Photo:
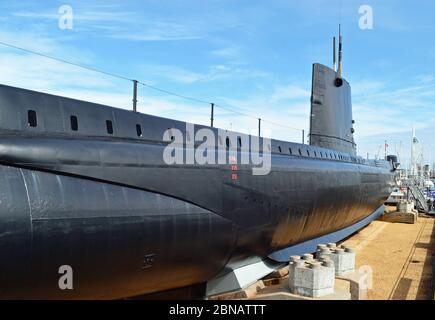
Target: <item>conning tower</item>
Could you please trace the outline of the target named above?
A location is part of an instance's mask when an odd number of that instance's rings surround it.
[[[310,145],[327,148],[356,155],[356,147],[353,136],[354,132],[353,126],[354,122],[352,115],[351,88],[349,84],[342,76],[342,38],[340,29],[339,44],[339,53],[338,70],[336,70],[335,37],[333,45],[334,49],[334,54],[333,69],[320,64],[313,64],[312,90],[311,99],[310,136]]]

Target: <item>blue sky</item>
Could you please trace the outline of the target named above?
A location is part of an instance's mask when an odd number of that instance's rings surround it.
[[[432,140],[435,121],[435,43],[433,36],[435,32],[434,1],[360,0],[318,0],[299,1],[283,0],[260,1],[250,0],[194,0],[90,1],[1,1],[0,6],[0,41],[140,80],[158,87],[230,107],[242,112],[291,127],[308,130],[312,62],[331,65],[332,56],[331,41],[341,17],[344,39],[344,75],[352,85],[356,138],[359,154],[375,156],[387,139],[391,152],[399,151],[405,164],[409,153],[411,129],[414,122],[427,161],[435,160],[435,144]],[[128,108],[131,104],[131,84],[126,82],[0,46],[0,82],[6,84]],[[139,110],[146,113],[204,124],[209,124],[209,106],[164,95],[140,86]],[[216,113],[216,126],[255,134],[257,120],[219,109]],[[263,128],[274,138],[300,142],[301,132],[263,122]],[[358,9],[362,4],[373,7],[374,30],[360,30]],[[73,8],[73,29],[59,29],[59,7],[66,4]]]

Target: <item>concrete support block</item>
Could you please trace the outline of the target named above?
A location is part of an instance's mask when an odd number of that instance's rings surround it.
[[[294,279],[294,272],[296,264],[299,261],[301,261],[301,257],[299,256],[291,256],[289,260],[289,274],[288,272],[289,280],[289,285],[291,293],[293,290],[293,284],[295,282],[289,279]]]
[[[319,244],[317,245],[316,254],[316,258],[319,258],[320,256],[320,254],[322,251],[329,250],[329,249],[326,244]]]
[[[327,257],[331,259],[335,266],[335,275],[340,276],[347,273],[351,273],[355,271],[355,256],[356,258],[355,252],[352,248],[348,247],[343,247],[343,246],[339,248],[332,244],[330,246],[328,243],[328,249],[323,249],[317,253],[317,258],[323,258]]]
[[[260,291],[251,299],[256,300],[306,300],[310,301],[321,300],[351,300],[350,287],[349,282],[344,280],[336,279],[335,282],[334,293],[332,294],[320,297],[308,297],[295,294],[289,292],[287,287],[284,283],[279,285],[268,287]]]
[[[291,293],[308,297],[320,297],[329,295],[334,293],[334,284],[335,278],[333,262],[328,259],[319,260],[309,259],[311,257],[303,255],[308,260],[302,259],[291,262],[289,268],[289,285]]]
[[[418,219],[418,211],[414,209],[414,202],[405,200],[400,200],[397,205],[397,211],[385,213],[381,218],[382,222],[383,221],[394,223],[398,223],[415,224]]]
[[[335,249],[336,248],[336,244],[334,243],[328,243],[327,246],[329,249]]]
[[[368,299],[368,292],[369,288],[367,282],[367,278],[366,274],[362,274],[357,272],[353,272],[353,273],[346,274],[338,277],[336,278],[341,280],[348,281],[350,284],[350,288],[351,300],[364,300]]]
[[[413,201],[401,200],[397,203],[397,211],[401,213],[411,213],[414,209],[414,203]]]

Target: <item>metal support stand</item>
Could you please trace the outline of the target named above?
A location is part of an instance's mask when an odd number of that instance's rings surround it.
[[[133,110],[135,112],[137,112],[137,88],[138,82],[137,80],[133,80]]]
[[[215,126],[214,125],[214,103],[211,103],[211,127]]]

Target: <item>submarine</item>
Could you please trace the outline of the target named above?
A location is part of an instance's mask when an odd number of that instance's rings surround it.
[[[315,251],[316,244],[341,240],[362,228],[383,213],[383,204],[391,192],[397,162],[394,155],[384,160],[368,160],[357,155],[353,124],[350,84],[342,77],[341,38],[338,64],[331,67],[313,63],[309,145],[271,139],[187,123],[93,103],[4,85],[0,88],[0,299],[116,299],[172,292],[184,288],[192,288],[203,297],[234,290],[254,282],[286,263],[290,255]],[[213,148],[207,148],[214,156],[232,160],[225,163],[200,162],[197,158],[188,163],[167,163],[164,155],[180,152],[185,159],[190,151],[198,149],[203,142],[194,139],[201,130],[214,133]],[[256,164],[250,156],[255,153],[271,160],[265,174],[252,174]],[[70,284],[62,286],[66,272],[70,272]],[[247,162],[238,163],[244,155]]]

